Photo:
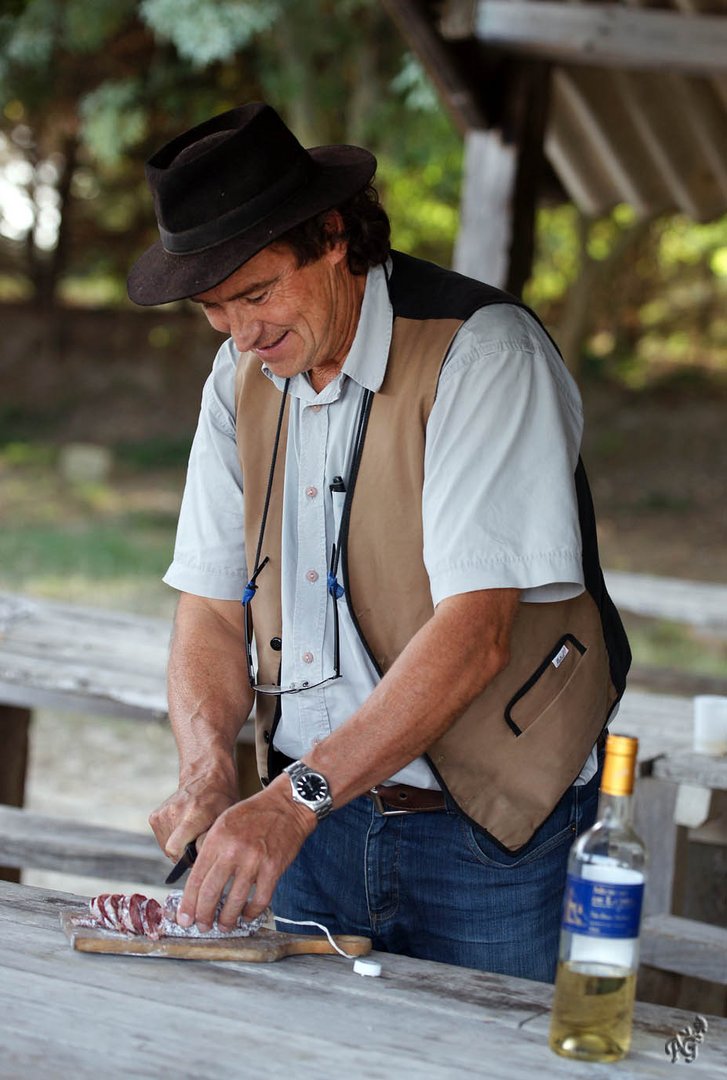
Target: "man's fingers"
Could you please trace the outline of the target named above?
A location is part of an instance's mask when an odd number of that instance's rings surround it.
[[[242,908],[242,914],[247,920],[251,921],[263,912],[271,903],[278,877],[261,873],[255,884],[254,894]]]
[[[185,822],[181,822],[169,836],[166,844],[164,848],[165,853],[174,861],[178,861],[181,857],[188,843],[196,839],[195,825]]]
[[[226,860],[205,860],[204,856],[200,856],[192,869],[178,910],[177,921],[181,926],[189,926],[195,923],[203,933],[213,925],[219,900],[233,870]]]
[[[196,817],[181,822],[169,836],[164,850],[166,854],[176,862],[181,857],[188,843],[194,840],[199,854],[210,827],[209,823],[202,827],[200,832],[200,818]]]
[[[230,888],[218,920],[219,928],[225,930],[230,930],[234,929],[238,919],[247,901],[250,889],[250,883],[247,875],[237,874]]]

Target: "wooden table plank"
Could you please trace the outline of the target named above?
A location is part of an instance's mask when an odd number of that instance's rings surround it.
[[[552,989],[547,985],[379,953],[384,972],[381,979],[360,978],[344,958],[299,957],[268,965],[175,961],[73,954],[57,923],[59,908],[77,903],[79,898],[6,884],[0,886],[0,922],[4,947],[0,955],[0,1003],[2,1060],[19,1063],[15,1075],[43,1076],[38,1063],[53,1061],[55,1074],[79,1077],[117,1076],[286,1077],[303,1065],[318,1078],[420,1076],[425,1079],[481,1074],[504,1080],[531,1080],[533,1074],[584,1077],[584,1065],[555,1058],[546,1045]],[[654,1006],[638,1005],[633,1054],[617,1065],[587,1067],[589,1077],[664,1077],[664,1041],[693,1019],[687,1014]],[[727,1022],[715,1019],[691,1074],[714,1077],[727,1070]]]
[[[169,620],[32,598],[17,594],[0,592],[0,704],[30,709],[55,708],[95,715],[165,722],[167,717],[166,670],[171,625]],[[252,724],[246,723],[240,733],[239,742],[248,745],[254,741]]]
[[[0,701],[32,707],[39,705],[76,708],[83,702],[84,711],[160,719],[166,718],[165,671],[170,628],[168,620],[38,600],[13,594],[0,593]]]
[[[614,733],[634,735],[639,739],[639,762],[646,766],[646,771],[650,771],[650,762],[660,755],[690,751],[692,747],[693,715],[693,705],[691,699],[672,695],[654,694],[627,688],[616,715],[608,728]]]
[[[688,751],[677,754],[673,754],[654,760],[652,774],[659,779],[698,786],[712,790],[727,790],[727,757],[713,757]]]

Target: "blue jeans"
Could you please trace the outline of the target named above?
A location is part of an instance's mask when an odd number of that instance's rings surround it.
[[[330,814],[307,840],[296,860],[279,881],[273,901],[274,913],[292,919],[311,919],[326,925],[333,933],[356,934],[372,937],[374,949],[542,981],[554,981],[568,851],[575,837],[594,822],[597,806],[600,770],[588,784],[570,788],[528,843],[515,854],[506,852],[462,817],[452,804],[444,811],[381,816],[365,795]]]

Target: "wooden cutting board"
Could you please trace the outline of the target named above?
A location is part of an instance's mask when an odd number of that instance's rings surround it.
[[[225,939],[211,939],[166,937],[155,941],[143,935],[126,935],[118,932],[73,925],[73,918],[88,916],[87,910],[66,909],[60,915],[61,925],[74,951],[208,960],[239,961],[258,963],[271,962],[291,955],[312,954],[337,954],[325,936],[313,936],[262,929],[250,937],[233,937]],[[366,937],[351,935],[337,935],[334,939],[341,949],[355,956],[362,956],[371,952],[372,942]]]

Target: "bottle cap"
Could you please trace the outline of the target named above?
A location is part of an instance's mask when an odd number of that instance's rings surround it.
[[[370,959],[359,958],[354,961],[353,971],[363,976],[379,977],[382,971],[381,964],[377,961]]]
[[[624,795],[631,795],[633,790],[636,760],[638,749],[638,739],[630,736],[609,734],[606,743],[606,754],[601,784],[601,791],[606,794],[619,796]]]

